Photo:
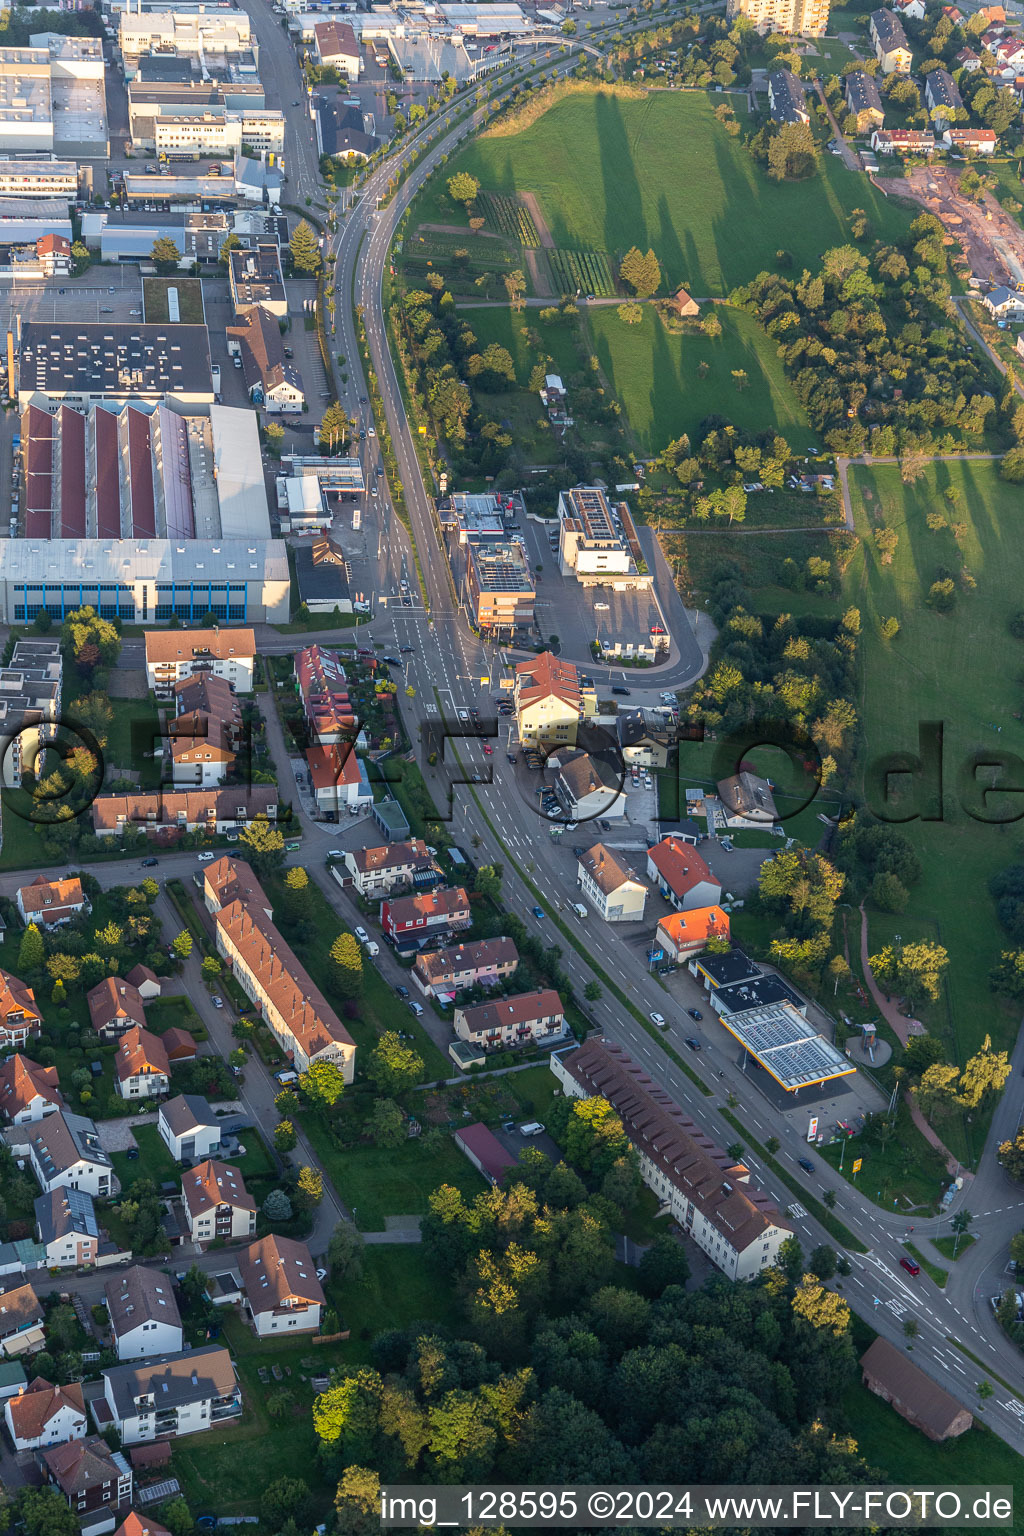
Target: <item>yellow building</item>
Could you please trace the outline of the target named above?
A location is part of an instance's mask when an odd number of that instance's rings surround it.
[[[517,666],[514,690],[514,700],[519,739],[524,746],[575,747],[580,721],[595,715],[597,707],[596,690],[581,684],[578,670],[574,664],[560,661],[549,651]]]
[[[829,15],[829,0],[727,0],[727,17],[731,20],[738,16],[743,16],[750,20],[761,34],[776,31],[794,35],[821,37],[826,32]]]

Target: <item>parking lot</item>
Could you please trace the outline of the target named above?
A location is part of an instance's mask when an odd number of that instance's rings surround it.
[[[132,310],[142,310],[142,284],[138,263],[133,265],[93,267],[79,279],[69,277],[59,281],[16,279],[12,276],[0,277],[0,323],[5,333],[17,315],[23,321],[101,321],[108,318],[113,322],[126,322],[133,318]]]

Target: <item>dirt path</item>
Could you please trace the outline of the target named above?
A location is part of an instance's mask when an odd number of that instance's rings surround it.
[[[495,232],[484,229],[476,232],[469,230],[464,227],[441,223],[425,223],[417,226],[418,230],[422,231],[456,235],[469,239],[479,237],[489,238],[505,243],[505,237]]]
[[[536,195],[530,192],[521,192],[518,196],[532,217],[537,231],[541,246],[546,249],[551,249],[555,248],[555,243],[542,213]]]
[[[555,296],[550,274],[549,264],[543,251],[524,249],[523,256],[536,297],[549,301]]]

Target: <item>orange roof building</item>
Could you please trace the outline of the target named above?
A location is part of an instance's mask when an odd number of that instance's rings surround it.
[[[42,1016],[36,1004],[33,989],[16,977],[0,968],[0,1046],[23,1048],[30,1036],[39,1032]]]
[[[712,905],[669,914],[659,920],[656,932],[656,942],[664,947],[670,959],[681,965],[701,951],[711,938],[730,939],[729,917],[719,905]]]
[[[14,1124],[31,1123],[63,1107],[64,1101],[59,1089],[57,1068],[53,1066],[45,1067],[19,1052],[0,1065],[0,1111]]]
[[[516,665],[514,700],[520,741],[525,745],[541,743],[551,746],[575,746],[580,721],[596,712],[596,693],[581,686],[578,668],[570,662],[561,661],[549,651]]]
[[[20,915],[26,926],[33,923],[47,927],[54,927],[71,920],[80,913],[90,911],[91,907],[78,877],[51,881],[41,874],[28,885],[19,889],[16,894],[16,904]]]
[[[165,1092],[169,1086],[170,1067],[167,1052],[161,1039],[143,1027],[136,1025],[126,1031],[119,1042],[115,1060],[118,1092],[122,1098],[130,1099],[150,1097]]]

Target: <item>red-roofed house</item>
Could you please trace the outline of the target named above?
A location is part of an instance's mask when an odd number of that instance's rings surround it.
[[[82,1387],[76,1383],[57,1387],[38,1375],[28,1386],[4,1403],[4,1415],[15,1449],[22,1451],[61,1444],[85,1438],[87,1422]]]
[[[383,901],[381,908],[381,923],[384,933],[393,939],[397,951],[408,953],[422,948],[431,940],[448,940],[454,934],[471,926],[472,919],[469,898],[464,888],[440,887],[428,892]]]
[[[57,1068],[53,1066],[44,1067],[19,1052],[8,1059],[0,1068],[0,1111],[14,1124],[26,1124],[35,1122],[63,1107],[64,1101],[59,1089]]]
[[[664,948],[669,958],[681,965],[705,948],[709,937],[729,939],[730,927],[728,916],[720,906],[692,908],[664,916],[658,923],[655,942]]]
[[[306,757],[315,798],[320,810],[338,813],[342,808],[355,810],[372,805],[373,795],[364,764],[351,743],[343,742],[326,747],[318,746],[307,749]]]
[[[138,989],[120,977],[107,977],[87,993],[87,1003],[93,1028],[100,1035],[106,1038],[117,1038],[133,1025],[146,1026],[146,1017],[144,1007]]]
[[[118,1094],[124,1099],[138,1099],[156,1096],[168,1091],[170,1067],[167,1052],[161,1039],[137,1024],[123,1035],[118,1045],[115,1061]]]
[[[16,894],[16,906],[24,923],[50,928],[69,922],[79,914],[92,911],[79,877],[51,881],[39,874],[29,885],[19,888]]]
[[[24,1048],[31,1034],[39,1034],[42,1017],[36,1004],[33,989],[16,977],[0,969],[0,1047]]]
[[[350,699],[345,669],[338,653],[315,643],[295,653],[294,662],[297,691],[302,702],[310,735],[320,746],[328,746],[342,740],[345,732],[352,732],[356,724],[356,718]]]
[[[679,911],[716,905],[721,901],[722,886],[692,845],[670,835],[648,850],[647,871],[649,878],[655,880],[664,899]]]
[[[49,233],[38,238],[36,242],[36,254],[44,275],[48,277],[71,274],[73,264],[71,243],[64,235]]]

